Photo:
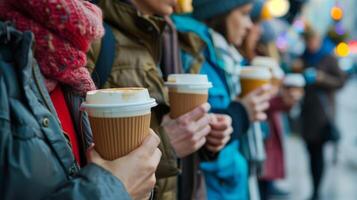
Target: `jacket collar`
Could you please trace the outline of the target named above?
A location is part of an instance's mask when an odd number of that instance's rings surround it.
[[[171,17],[175,24],[177,31],[178,31],[185,34],[190,38],[183,39],[185,38],[180,37],[181,41],[179,42],[185,42],[186,46],[190,46],[191,47],[191,51],[201,51],[206,47],[205,52],[206,50],[208,55],[209,55],[208,59],[213,63],[217,65],[221,64],[216,54],[210,31],[211,31],[211,29],[203,23],[193,18],[192,16],[188,15],[174,15]],[[196,37],[192,36],[196,34]],[[198,52],[194,52],[192,53],[196,53]]]
[[[104,16],[104,20],[115,28],[119,29],[123,33],[128,37],[143,44],[149,51],[157,63],[158,63],[160,59],[161,39],[161,35],[166,25],[166,23],[163,17],[155,16],[148,16],[144,15],[139,11],[130,3],[126,1],[114,0],[102,0],[99,4],[103,11]]]

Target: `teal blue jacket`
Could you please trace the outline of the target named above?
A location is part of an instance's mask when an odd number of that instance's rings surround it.
[[[221,65],[225,63],[217,57],[215,51],[208,27],[204,24],[188,16],[175,15],[171,17],[175,24],[177,31],[181,33],[187,33],[189,32],[194,33],[205,43],[206,47],[202,53],[205,59],[200,69],[200,74],[207,74],[209,80],[212,82],[213,86],[209,91],[209,98],[208,100],[212,107],[212,112],[219,113],[224,113],[230,115],[233,120],[233,125],[234,131],[233,138],[237,138],[248,131],[250,123],[246,110],[240,102],[231,101],[231,97],[224,74],[225,73],[222,69]],[[191,54],[182,49],[181,54],[184,71],[189,72],[192,65],[196,58]]]
[[[222,67],[225,63],[217,58],[208,27],[204,24],[188,16],[173,16],[172,19],[179,33],[194,33],[205,43],[206,47],[202,52],[205,59],[200,68],[200,74],[206,74],[213,85],[209,92],[209,98],[208,100],[212,107],[212,112],[228,114],[232,117],[234,133],[230,142],[219,154],[217,160],[210,162],[201,163],[201,169],[204,173],[206,182],[208,200],[214,200],[218,199],[225,200],[243,200],[248,199],[248,192],[247,179],[248,169],[246,160],[242,156],[239,151],[238,137],[249,129],[249,122],[247,114],[243,106],[238,102],[232,102]],[[193,62],[196,60],[195,56],[182,49],[181,51],[182,61],[185,71],[189,72]]]

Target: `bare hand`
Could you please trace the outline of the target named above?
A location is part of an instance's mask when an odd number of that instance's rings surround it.
[[[133,199],[148,199],[152,190],[156,184],[155,172],[160,160],[161,156],[161,151],[157,148],[160,142],[159,137],[151,130],[149,135],[144,141],[140,147],[130,153],[126,156],[117,159],[112,161],[108,161],[103,159],[94,149],[94,144],[87,152],[87,156],[89,161],[98,165],[102,167],[110,172],[120,180],[124,185],[126,189]]]
[[[267,116],[265,112],[269,107],[269,100],[271,99],[271,95],[270,91],[271,87],[270,85],[265,85],[253,91],[244,97],[240,100],[242,104],[243,104],[247,111],[250,119],[250,121],[254,122],[255,121],[263,121],[267,119]]]
[[[230,139],[233,131],[232,125],[232,121],[231,117],[227,115],[217,114],[212,114],[211,121],[210,126],[211,124],[211,132],[206,137],[207,141],[206,145],[205,145],[208,150],[214,153],[216,153],[220,151],[227,143]]]
[[[168,135],[171,144],[176,152],[177,156],[181,158],[191,154],[201,148],[206,142],[206,135],[211,132],[210,121],[210,116],[208,113],[210,106],[208,103],[202,105],[174,120],[169,117],[169,115],[164,116],[163,120],[162,125],[164,129]]]

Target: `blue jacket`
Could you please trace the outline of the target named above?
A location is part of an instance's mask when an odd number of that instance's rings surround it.
[[[236,140],[226,146],[220,153],[217,161],[213,162],[205,162],[201,164],[201,168],[204,173],[208,190],[207,189],[207,193],[208,199],[217,200],[246,200],[248,196],[247,182],[248,176],[248,167],[246,161],[243,156],[239,153],[237,153],[238,145],[238,141]]]
[[[234,121],[232,122],[234,133],[231,142],[222,150],[214,162],[210,162],[202,163],[201,168],[205,175],[207,188],[208,199],[220,199],[224,200],[237,199],[247,199],[247,172],[247,163],[241,155],[238,149],[238,136],[248,130],[249,126],[249,122],[247,114],[243,106],[237,102],[232,102],[222,66],[225,63],[217,57],[210,34],[208,27],[202,23],[188,16],[173,16],[172,19],[179,34],[193,33],[203,41],[206,46],[201,53],[205,59],[200,67],[199,73],[206,74],[213,85],[209,92],[209,98],[208,100],[212,107],[212,112],[217,113],[224,113],[230,115]],[[185,71],[189,72],[193,64],[197,59],[196,55],[182,49],[181,54]]]
[[[109,172],[95,164],[90,164],[80,169],[76,163],[67,139],[63,133],[55,110],[52,104],[39,68],[33,58],[32,48],[33,42],[33,34],[29,32],[20,32],[0,21],[0,184],[0,199],[6,200],[11,199],[102,199],[131,199],[123,184]],[[84,122],[89,120],[82,114],[81,121],[73,120],[84,129],[89,128]],[[71,106],[75,102],[71,100]],[[85,130],[80,133],[84,134]]]
[[[233,120],[232,124],[234,129],[233,138],[238,138],[242,134],[246,133],[250,124],[248,116],[244,107],[238,102],[232,102],[225,77],[221,65],[225,65],[223,61],[218,59],[212,41],[209,31],[209,28],[204,24],[188,16],[179,15],[175,15],[171,17],[175,24],[176,28],[179,33],[193,33],[199,37],[205,43],[206,47],[201,53],[204,55],[204,61],[201,66],[199,72],[202,74],[207,74],[209,80],[212,82],[213,86],[209,91],[209,98],[208,100],[212,107],[212,112],[217,113],[224,113],[230,115]],[[197,59],[194,55],[182,49],[181,54],[184,71],[189,72],[192,65]]]

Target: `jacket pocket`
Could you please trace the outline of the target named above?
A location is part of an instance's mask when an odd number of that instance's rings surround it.
[[[36,137],[43,139],[44,137],[43,133],[42,132],[38,123],[33,116],[33,115],[22,103],[17,100],[11,98],[9,104],[10,102],[11,116],[11,121],[12,133],[16,138],[21,139],[30,139]]]

